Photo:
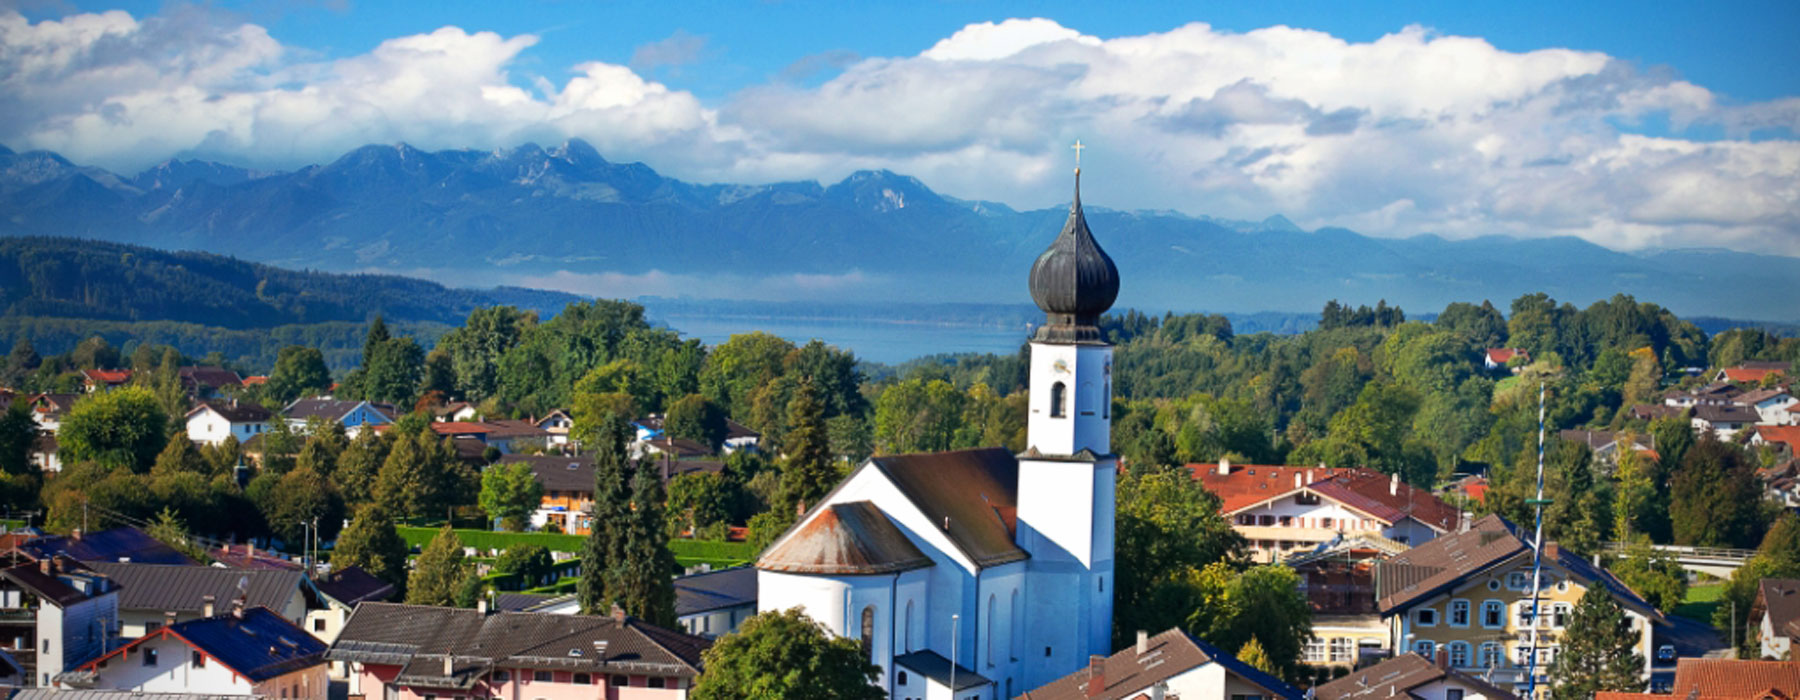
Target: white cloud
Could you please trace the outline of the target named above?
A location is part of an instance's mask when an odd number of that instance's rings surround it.
[[[1645,71],[1601,53],[1562,49],[1510,53],[1474,37],[1445,36],[1414,26],[1362,44],[1311,30],[1279,26],[1234,34],[1198,22],[1158,33],[1102,40],[1043,18],[968,25],[915,56],[833,58],[843,71],[813,87],[780,80],[746,88],[712,106],[630,68],[596,61],[573,66],[567,76],[521,77],[511,71],[538,39],[445,27],[429,34],[394,38],[363,55],[322,62],[272,40],[262,28],[187,10],[139,19],[118,11],[31,24],[14,12],[0,17],[0,139],[11,146],[51,148],[80,161],[128,171],[179,153],[278,167],[328,159],[363,143],[406,141],[425,148],[493,148],[576,136],[592,141],[609,159],[641,159],[677,177],[707,181],[834,180],[858,168],[886,168],[913,174],[944,193],[1034,208],[1066,198],[1069,140],[1088,142],[1089,201],[1117,208],[1157,208],[1256,220],[1280,212],[1307,226],[1342,225],[1378,235],[1575,235],[1618,248],[1715,244],[1800,255],[1800,97],[1738,104],[1660,70]],[[1621,128],[1661,117],[1676,127],[1718,128],[1730,141],[1639,137]],[[645,48],[637,69],[689,61],[705,44],[681,35]]]

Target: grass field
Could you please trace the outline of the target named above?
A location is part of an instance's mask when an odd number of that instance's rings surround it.
[[[1725,588],[1723,583],[1704,585],[1694,585],[1689,588],[1683,603],[1674,610],[1672,614],[1711,625],[1714,611],[1718,607]]]
[[[490,549],[505,550],[514,544],[521,543],[541,545],[552,551],[579,553],[585,537],[580,535],[498,532],[458,528],[455,532],[466,547],[475,547],[485,554]],[[670,540],[669,546],[678,563],[685,568],[704,563],[719,568],[746,564],[757,555],[746,543],[687,540]],[[407,544],[422,549],[438,533],[438,529],[422,527],[401,527],[397,530]]]

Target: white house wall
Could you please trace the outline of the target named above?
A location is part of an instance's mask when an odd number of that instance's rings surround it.
[[[206,658],[202,666],[196,667],[192,662],[193,648],[178,638],[163,636],[142,644],[123,655],[110,658],[96,672],[95,688],[149,692],[213,694],[222,695],[251,695],[254,685],[215,659]],[[156,663],[153,667],[144,665],[147,650],[156,650]]]

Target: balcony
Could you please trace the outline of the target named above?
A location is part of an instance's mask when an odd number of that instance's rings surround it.
[[[11,622],[16,623],[20,622],[35,623],[37,610],[29,608],[0,608],[0,623],[4,623]]]

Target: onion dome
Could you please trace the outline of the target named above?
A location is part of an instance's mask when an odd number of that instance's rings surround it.
[[[1097,320],[1116,300],[1119,288],[1119,275],[1115,264],[1093,238],[1082,209],[1079,191],[1079,170],[1077,170],[1075,192],[1069,216],[1060,234],[1036,260],[1030,272],[1029,285],[1034,302],[1047,314],[1048,323],[1037,331],[1037,340],[1069,342],[1101,342]]]

